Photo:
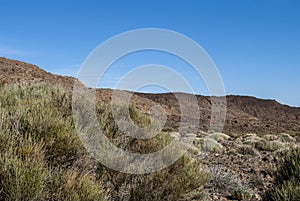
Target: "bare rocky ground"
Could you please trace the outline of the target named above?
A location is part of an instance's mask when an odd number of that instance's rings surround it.
[[[230,136],[222,133],[210,134],[200,135],[202,140],[200,152],[198,156],[204,165],[204,169],[208,171],[212,176],[205,188],[208,190],[210,200],[260,200],[265,190],[271,187],[278,162],[285,152],[292,147],[299,146],[299,142],[293,137],[286,133],[263,135],[258,135],[253,133],[234,135]]]
[[[272,184],[274,173],[277,167],[277,163],[285,152],[291,147],[300,145],[300,108],[292,107],[280,104],[274,100],[266,100],[245,96],[227,96],[227,114],[225,123],[222,133],[208,133],[208,130],[211,117],[211,102],[210,97],[196,95],[200,109],[200,127],[196,133],[196,138],[190,152],[196,160],[201,160],[205,170],[211,173],[212,177],[205,187],[208,194],[209,200],[260,200],[262,195]],[[49,82],[55,84],[60,84],[71,91],[76,80],[75,78],[56,75],[47,72],[34,65],[4,58],[0,58],[0,84],[6,84],[28,82]],[[167,115],[167,121],[163,129],[175,137],[181,134],[175,132],[177,132],[181,117],[179,104],[173,93],[159,94],[134,93],[131,99],[131,103],[137,108],[145,113],[149,113],[149,109],[153,106],[159,104]],[[110,101],[113,90],[109,89],[97,89],[96,92],[97,101],[107,105]],[[189,98],[190,94],[182,94]],[[188,105],[188,100],[183,104]]]

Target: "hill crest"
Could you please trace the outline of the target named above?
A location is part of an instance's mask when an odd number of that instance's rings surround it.
[[[227,117],[224,129],[227,133],[246,133],[244,132],[275,133],[285,132],[294,133],[300,133],[300,108],[283,105],[274,100],[267,100],[249,96],[231,95],[226,96],[227,102]],[[0,57],[0,84],[8,84],[30,82],[49,82],[53,84],[59,84],[68,89],[71,90],[77,79],[72,77],[57,75],[47,72],[37,66],[16,60],[12,60]],[[164,109],[168,116],[167,127],[172,128],[172,129],[178,127],[178,123],[180,120],[180,109],[174,94],[170,93],[157,94],[147,93],[136,93],[130,92],[134,94],[131,99],[132,103],[139,109],[147,113],[151,105],[159,103]],[[198,102],[201,112],[201,116],[200,129],[205,130],[208,128],[210,121],[210,114],[211,106],[210,97],[199,95],[197,95]],[[113,90],[111,89],[96,89],[96,95],[98,102],[107,103],[110,101]]]

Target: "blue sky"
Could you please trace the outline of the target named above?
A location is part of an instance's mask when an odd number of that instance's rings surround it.
[[[76,76],[81,64],[91,51],[101,43],[117,34],[134,29],[147,28],[160,28],[173,30],[183,34],[194,40],[204,48],[215,62],[222,77],[227,94],[251,95],[262,98],[275,99],[282,103],[300,107],[300,11],[300,1],[296,0],[190,0],[186,1],[166,0],[159,0],[143,1],[139,0],[73,1],[69,0],[61,1],[54,0],[36,1],[28,0],[24,1],[6,0],[0,0],[1,5],[0,20],[0,56],[26,61],[37,65],[48,71],[59,74]],[[159,55],[154,52],[146,52],[119,61],[110,72],[104,87],[114,87],[108,80],[118,79],[119,73],[129,71],[133,66],[158,62],[172,66],[179,71],[184,68],[183,62],[165,55]],[[192,85],[196,87],[196,93],[206,94],[206,89],[201,80],[191,78]]]

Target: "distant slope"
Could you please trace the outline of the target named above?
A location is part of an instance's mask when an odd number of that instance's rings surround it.
[[[47,72],[43,70],[37,66],[23,62],[15,60],[5,59],[7,58],[0,57],[0,82],[1,84],[5,84],[29,82],[36,82],[47,81],[47,82],[59,84],[67,88],[71,88],[74,84],[74,83],[77,79],[70,77],[55,75]]]
[[[227,104],[227,113],[226,122],[224,128],[224,132],[229,133],[238,133],[255,132],[264,134],[271,133],[279,133],[283,132],[296,133],[300,134],[300,108],[292,107],[285,105],[283,105],[273,100],[266,100],[253,97],[243,96],[226,96]],[[168,126],[172,127],[176,126],[176,122],[180,122],[180,113],[177,100],[174,95],[170,93],[162,94],[152,94],[136,93],[137,96],[149,99],[160,104],[170,116],[171,122],[168,122]],[[210,97],[197,95],[201,115],[200,118],[201,125],[200,126],[202,130],[207,130],[210,120],[211,106]],[[188,102],[183,104],[189,104]]]
[[[231,133],[238,133],[255,132],[264,134],[269,133],[276,133],[283,132],[296,133],[300,135],[300,108],[283,105],[273,100],[267,100],[246,96],[231,96],[226,96],[227,100],[227,117],[224,132]],[[40,82],[45,81],[55,84],[59,84],[71,90],[74,84],[77,79],[69,77],[51,74],[34,65],[23,62],[8,59],[4,58],[0,58],[0,84],[7,84],[23,82]],[[180,120],[180,111],[178,103],[173,93],[155,94],[135,93],[131,100],[132,103],[139,109],[146,112],[155,104],[159,103],[164,109],[168,116],[166,128],[172,129],[177,127]],[[211,106],[210,97],[209,97],[199,95],[197,96],[201,113],[200,120],[200,126],[202,130],[206,130],[209,127]],[[97,89],[97,101],[104,103],[109,103],[113,90],[109,89]],[[185,104],[189,104],[187,101]]]

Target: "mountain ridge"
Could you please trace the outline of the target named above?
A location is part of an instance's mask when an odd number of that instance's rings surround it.
[[[227,104],[227,116],[224,129],[227,133],[243,133],[247,132],[274,133],[287,132],[296,134],[300,132],[300,107],[291,106],[282,104],[275,100],[269,99],[261,99],[253,96],[231,95],[226,96]],[[46,71],[35,65],[20,61],[0,57],[0,72],[1,70],[0,81],[0,85],[27,82],[48,82],[61,85],[69,91],[73,88],[75,82],[78,82],[78,79],[68,76],[56,75]],[[152,93],[128,92],[133,94],[131,101],[136,107],[144,112],[148,113],[152,105],[160,104],[165,111],[168,117],[166,128],[171,129],[177,128],[180,121],[180,108],[177,100],[173,93]],[[199,105],[201,115],[200,120],[200,130],[207,130],[210,122],[210,113],[211,107],[210,96],[196,95]],[[97,101],[107,104],[111,99],[113,89],[105,89],[97,88],[96,93]],[[192,94],[178,92],[188,96]],[[189,104],[188,102],[183,104]]]

